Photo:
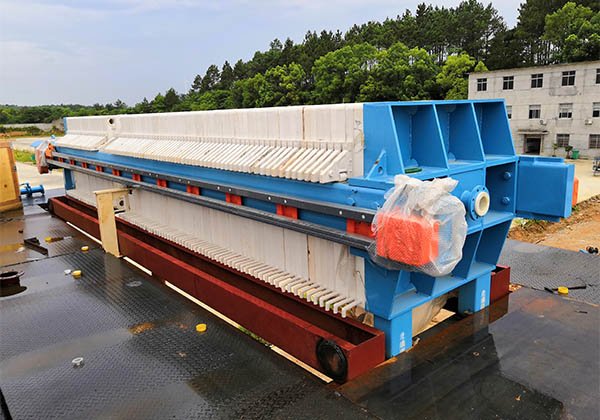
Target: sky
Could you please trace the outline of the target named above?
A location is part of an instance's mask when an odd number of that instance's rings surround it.
[[[145,97],[149,99],[171,87],[180,92],[187,92],[196,74],[203,74],[211,63],[221,66],[226,59],[232,64],[240,58],[248,61],[257,50],[266,50],[273,39],[301,41],[308,30],[346,30],[354,24],[394,17],[408,8],[414,12],[420,0],[220,0],[0,0],[0,104],[32,105],[70,103],[86,104],[115,102],[119,98],[131,106]],[[497,0],[492,2],[509,27],[515,26],[520,0]],[[428,0],[433,5],[457,6],[459,0]]]

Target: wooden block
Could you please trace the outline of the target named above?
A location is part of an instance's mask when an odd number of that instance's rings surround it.
[[[118,243],[114,210],[113,204],[115,196],[120,196],[124,194],[128,194],[128,189],[109,189],[105,190],[95,191],[100,234],[102,244],[105,251],[117,257],[120,257],[119,247]]]

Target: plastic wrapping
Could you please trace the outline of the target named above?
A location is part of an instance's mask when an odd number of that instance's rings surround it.
[[[376,214],[372,226],[377,238],[369,248],[369,253],[374,262],[388,269],[414,271],[437,277],[449,274],[462,258],[462,250],[467,234],[466,212],[463,202],[449,193],[457,186],[458,181],[448,178],[435,179],[431,181],[423,181],[404,175],[396,175],[395,186],[386,195],[386,201]]]
[[[37,167],[40,174],[44,174],[49,172],[49,167],[47,161],[47,157],[49,153],[53,150],[53,144],[48,140],[43,140],[35,149],[35,158]]]

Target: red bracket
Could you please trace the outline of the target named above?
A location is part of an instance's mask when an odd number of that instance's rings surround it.
[[[186,190],[186,192],[192,194],[196,195],[200,195],[200,188],[197,186],[187,185]]]
[[[112,174],[115,176],[121,176],[121,171],[116,169],[112,169]]]
[[[76,164],[75,160],[71,159],[70,158],[69,163],[72,165],[76,165]]]
[[[95,171],[96,170],[98,172],[104,172],[104,168],[102,166],[96,165]]]
[[[83,167],[81,168],[87,169],[88,167],[88,163],[86,162],[82,162],[81,166]]]
[[[296,207],[281,205],[283,204],[277,204],[276,207],[277,214],[280,215],[292,218],[293,219],[298,219],[298,210]]]
[[[132,174],[132,180],[137,181],[141,181],[142,179],[140,174]]]
[[[227,193],[226,194],[226,202],[235,204],[240,205],[242,205],[242,197],[238,195]]]
[[[167,187],[167,180],[163,179],[157,179],[156,182],[157,186],[162,187]]]
[[[373,238],[375,237],[375,233],[372,230],[371,223],[353,220],[354,219],[347,219],[347,224],[346,228],[347,232],[361,235]]]

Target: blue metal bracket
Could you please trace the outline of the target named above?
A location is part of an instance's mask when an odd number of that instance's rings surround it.
[[[540,219],[558,222],[562,217],[568,217],[571,213],[574,177],[574,165],[564,163],[563,158],[531,156],[519,156],[516,207],[516,216],[531,219]]]

